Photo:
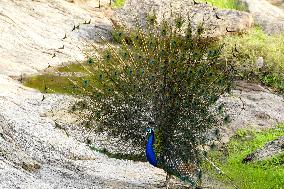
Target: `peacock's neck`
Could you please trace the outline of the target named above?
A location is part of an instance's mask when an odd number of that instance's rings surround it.
[[[153,148],[154,140],[154,133],[151,133],[148,139],[146,147],[146,157],[149,163],[152,165],[156,167],[157,166],[157,162],[156,155]]]

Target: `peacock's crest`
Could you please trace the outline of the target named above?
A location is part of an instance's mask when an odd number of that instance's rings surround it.
[[[112,32],[113,42],[103,42],[104,48],[94,45],[97,56],[90,56],[83,65],[87,73],[82,82],[72,81],[89,99],[88,108],[90,114],[88,118],[97,121],[97,130],[107,132],[111,135],[118,136],[125,141],[129,141],[138,146],[145,147],[144,131],[149,122],[155,123],[151,126],[155,129],[156,143],[152,143],[156,149],[157,166],[161,167],[169,173],[173,174],[195,186],[197,179],[201,173],[199,166],[200,160],[198,146],[202,145],[205,132],[217,123],[218,111],[213,107],[220,96],[231,89],[234,73],[232,60],[225,60],[220,57],[222,46],[216,39],[205,38],[201,35],[204,29],[200,28],[199,32],[193,34],[189,21],[179,16],[168,20],[163,20],[158,23],[155,15],[148,15],[145,26],[139,25],[129,30],[122,26],[116,26]]]

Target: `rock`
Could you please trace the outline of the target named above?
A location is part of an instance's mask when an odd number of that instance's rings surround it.
[[[229,137],[225,135],[226,136],[222,136],[221,141],[220,139],[221,144],[227,144],[230,140],[230,138]]]
[[[231,95],[226,95],[221,98],[218,103],[222,103],[225,105],[225,109],[230,117],[231,122],[222,128],[222,135],[232,136],[238,129],[243,128],[253,128],[257,130],[274,127],[276,125],[284,121],[284,100],[283,96],[274,94],[266,88],[257,84],[250,83],[243,81],[239,81],[236,85],[236,89],[232,91]]]
[[[68,99],[68,97],[61,95],[45,95],[46,99],[42,102],[42,94],[34,90],[30,90],[16,83],[11,79],[2,76],[0,79],[0,87],[6,84],[9,88],[0,92],[0,117],[2,117],[1,126],[8,129],[6,135],[10,136],[13,141],[30,156],[35,158],[38,162],[47,162],[52,150],[54,156],[60,160],[64,157],[76,157],[77,159],[90,157],[90,159],[94,159],[94,155],[90,150],[86,150],[84,144],[81,144],[67,137],[64,133],[56,131],[54,125],[53,121],[44,117],[41,117],[40,113],[53,107],[64,99]],[[19,93],[22,95],[19,97]]]
[[[41,165],[40,163],[36,161],[31,158],[23,151],[18,147],[17,147],[16,143],[11,141],[7,141],[2,138],[0,138],[0,143],[1,141],[0,148],[0,152],[1,156],[18,166],[21,167],[26,170],[31,172],[40,169]]]
[[[210,189],[235,189],[237,188],[233,186],[228,183],[223,183],[217,180],[216,180],[210,176],[205,174],[204,173],[203,180],[203,184],[204,182],[203,188]]]
[[[165,183],[162,179],[166,176],[164,174],[148,166],[144,166],[145,163],[136,163],[132,164],[131,162],[115,160],[103,158],[96,162],[92,161],[71,161],[61,165],[55,164],[44,164],[41,169],[34,173],[30,173],[20,168],[15,167],[8,161],[0,157],[0,185],[1,189],[14,189],[18,188],[33,189],[51,189],[58,188],[65,189],[74,188],[83,189],[88,188],[97,189],[114,188],[137,189],[143,188],[148,189],[163,188],[159,182]],[[143,185],[139,179],[141,179],[140,174],[144,173],[145,175],[145,179],[149,181]],[[151,176],[145,173],[151,170],[155,176],[151,178]]]
[[[284,1],[282,0],[267,0],[268,2],[283,9],[284,9]]]
[[[250,154],[246,156],[242,161],[242,163],[247,163],[253,161],[254,157],[255,158],[254,154]]]
[[[215,147],[221,147],[225,144],[229,142],[231,137],[240,129],[253,129],[258,130],[275,127],[278,124],[284,122],[284,99],[282,95],[273,94],[269,89],[257,84],[251,83],[244,81],[237,81],[235,89],[229,94],[224,95],[217,101],[217,105],[223,104],[224,106],[225,113],[229,116],[230,122],[224,125],[219,126],[219,128],[214,128],[206,133],[207,145]],[[252,136],[247,136],[247,140],[250,140]],[[219,141],[221,144],[214,143],[214,141]]]
[[[263,148],[258,149],[250,154],[248,154],[244,160],[245,162],[249,162],[245,160],[248,160],[249,158],[249,161],[259,161],[264,160],[268,158],[270,158],[276,155],[283,153],[284,135],[283,137],[279,137],[278,139],[271,141],[265,144]]]
[[[138,17],[142,25],[145,25],[146,14],[150,12],[155,12],[159,23],[163,17],[167,19],[172,20],[172,15],[179,14],[183,15],[186,19],[188,16],[188,12],[191,19],[191,24],[195,33],[200,24],[204,23],[205,32],[204,36],[215,37],[222,36],[226,34],[237,33],[241,33],[246,31],[252,26],[253,22],[252,16],[249,13],[232,10],[221,10],[204,3],[194,4],[193,0],[180,0],[176,1],[170,0],[152,0],[148,1],[134,0],[128,0],[122,9],[118,9],[115,13],[113,18],[116,18],[116,22],[124,21],[123,24],[131,28],[131,27],[136,25],[135,19]]]
[[[0,74],[19,76],[24,73],[29,74],[33,74],[50,66],[60,65],[65,62],[80,60],[85,58],[84,54],[81,50],[90,42],[96,41],[100,40],[100,35],[109,38],[108,30],[112,27],[111,23],[104,15],[102,11],[98,10],[87,9],[76,4],[70,3],[63,0],[50,1],[46,0],[38,1],[29,0],[23,1],[14,1],[4,0],[0,2],[0,50]],[[80,25],[79,29],[72,30],[74,25]],[[85,20],[89,22],[90,18],[92,22],[89,24],[83,24]],[[63,46],[64,44],[64,49],[58,49]],[[66,34],[67,39],[63,39]]]
[[[0,6],[0,91],[0,188],[7,189],[23,188],[27,189],[80,188],[110,188],[115,189],[122,188],[126,189],[131,188],[163,188],[166,175],[163,170],[152,167],[147,163],[113,159],[92,150],[85,143],[85,138],[74,134],[67,135],[67,128],[51,119],[49,115],[52,110],[68,109],[69,104],[77,100],[69,96],[54,94],[45,94],[45,100],[40,92],[23,86],[13,78],[25,74],[37,73],[45,68],[74,60],[79,60],[84,57],[81,49],[92,42],[100,39],[101,35],[108,37],[111,22],[97,9],[91,6],[93,1],[87,1],[91,4],[76,0],[72,3],[62,0],[50,1],[46,0],[36,1],[30,0],[18,1],[1,0]],[[61,116],[68,120],[67,114],[61,111]],[[91,24],[81,24],[89,20],[91,18]],[[75,30],[72,30],[75,24]],[[80,24],[78,29],[76,28]]]
[[[17,167],[16,167],[10,162],[5,159],[1,156],[0,157],[0,185],[1,189],[16,189],[20,188],[31,189],[39,189],[37,188],[44,189],[51,189],[55,188],[51,185],[46,184],[48,183],[42,181],[42,180],[35,177],[28,172],[21,168]]]
[[[117,138],[108,136],[107,133],[97,133],[95,128],[95,123],[91,123],[91,127],[87,129],[84,125],[85,121],[80,117],[71,111],[65,108],[71,106],[65,106],[65,107],[61,105],[54,109],[48,113],[48,117],[52,119],[59,125],[61,130],[64,130],[68,136],[72,136],[77,140],[81,142],[89,145],[98,149],[105,149],[109,152],[113,153],[132,154],[140,154],[145,150],[140,147],[134,146],[130,142],[126,143],[123,142]]]
[[[264,0],[242,0],[243,2],[247,4],[249,11],[253,16],[256,24],[261,25],[265,32],[269,34],[273,34],[280,33],[284,31],[284,10],[271,4],[268,1]],[[273,0],[269,1],[273,3]],[[276,0],[274,0],[274,3],[276,3]]]
[[[259,70],[260,69],[264,66],[264,61],[263,57],[258,57],[256,61],[256,66]]]

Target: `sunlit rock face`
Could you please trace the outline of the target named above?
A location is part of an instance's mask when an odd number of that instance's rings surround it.
[[[0,73],[13,76],[25,73],[36,73],[50,65],[53,66],[69,61],[81,60],[85,57],[81,49],[86,45],[86,41],[94,41],[99,40],[99,34],[107,36],[107,32],[111,27],[111,23],[108,19],[104,17],[102,11],[96,11],[92,9],[98,3],[92,3],[89,11],[82,3],[79,5],[62,0],[50,1],[46,0],[40,1],[24,0],[26,1],[18,1],[2,0],[0,4]],[[88,23],[91,19],[91,24],[82,24],[86,21]],[[74,25],[80,27],[74,29]]]
[[[241,0],[246,3],[250,12],[253,16],[256,24],[261,25],[266,33],[270,34],[274,34],[283,32],[284,30],[284,14],[283,7],[284,9],[284,4],[282,0],[267,0],[269,1],[263,0]]]
[[[236,83],[236,89],[232,91],[232,94],[223,96],[219,101],[225,104],[227,111],[230,116],[231,121],[226,127],[227,131],[230,136],[238,129],[250,128],[254,128],[258,130],[266,128],[270,128],[284,121],[284,101],[283,96],[279,95],[273,94],[269,89],[257,84],[249,83],[240,81]]]

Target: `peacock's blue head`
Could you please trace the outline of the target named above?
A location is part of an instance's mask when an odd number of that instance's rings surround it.
[[[145,135],[147,139],[151,134],[154,134],[154,132],[153,128],[147,127],[146,130],[146,135]]]
[[[150,134],[155,131],[151,128],[149,127],[146,128],[146,133]]]

